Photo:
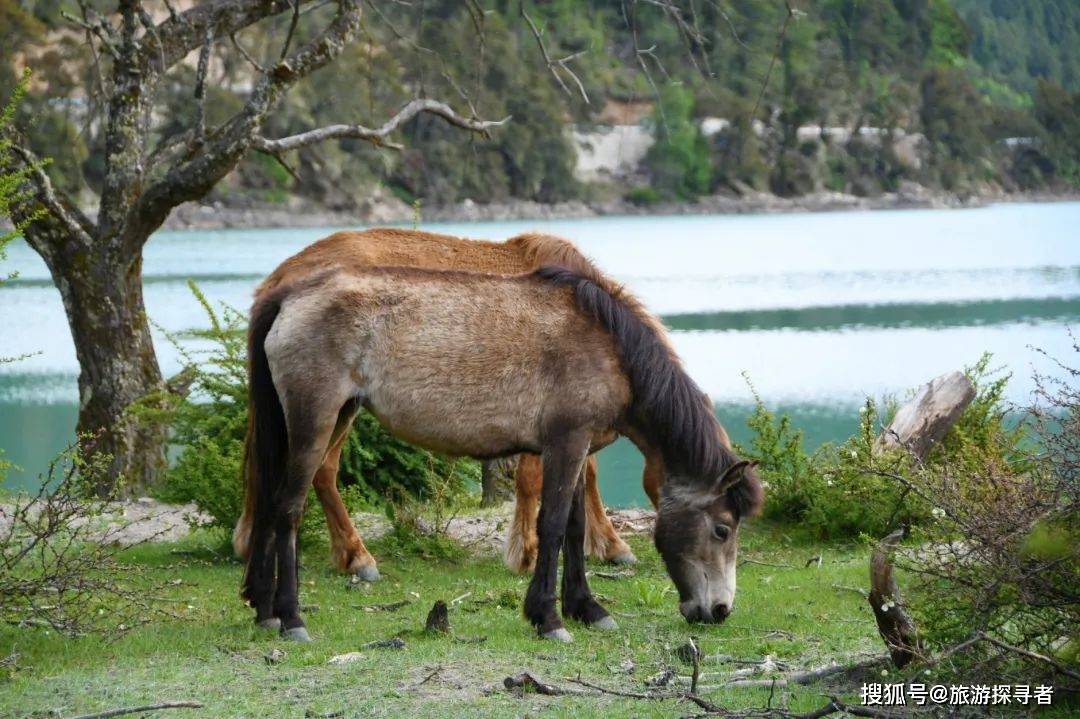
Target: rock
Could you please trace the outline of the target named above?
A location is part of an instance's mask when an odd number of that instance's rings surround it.
[[[358,651],[354,651],[343,654],[334,656],[327,660],[327,665],[344,665],[356,662],[361,660],[364,658],[364,654]]]
[[[273,648],[263,656],[267,665],[274,665],[281,662],[287,655],[284,651],[278,648]]]

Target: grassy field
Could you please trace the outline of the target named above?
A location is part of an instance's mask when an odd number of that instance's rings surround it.
[[[168,582],[166,607],[181,618],[160,618],[113,641],[94,637],[67,639],[42,629],[6,626],[0,629],[0,656],[9,656],[0,685],[0,717],[64,716],[163,700],[197,699],[205,708],[160,712],[170,717],[467,716],[678,716],[695,713],[696,707],[683,699],[644,700],[607,695],[567,696],[516,695],[504,689],[501,680],[524,669],[560,687],[575,688],[568,678],[579,677],[612,689],[642,692],[645,680],[669,667],[684,676],[691,672],[674,651],[694,634],[704,654],[700,694],[725,707],[765,706],[769,688],[724,688],[725,677],[740,667],[715,655],[757,660],[769,655],[793,669],[854,660],[883,652],[865,599],[846,588],[866,586],[866,547],[810,544],[790,538],[783,529],[757,522],[743,529],[741,558],[791,566],[741,565],[735,612],[723,626],[688,626],[677,612],[677,597],[647,537],[630,538],[640,561],[628,576],[610,566],[592,564],[591,586],[619,622],[619,631],[605,633],[570,623],[577,641],[567,646],[538,640],[519,612],[527,580],[510,574],[493,555],[434,561],[400,552],[390,538],[371,543],[384,578],[375,584],[353,584],[327,567],[324,548],[314,547],[303,556],[301,602],[310,607],[305,616],[315,641],[305,645],[287,643],[253,626],[251,613],[236,597],[242,567],[221,552],[219,538],[197,534],[179,543],[148,545],[127,552],[123,557],[149,577]],[[777,689],[772,702],[807,710],[823,705],[826,687]],[[434,601],[459,599],[449,610],[453,636],[426,636],[421,628]],[[396,635],[406,641],[403,649],[360,647]],[[330,657],[360,650],[363,658],[345,665],[328,665]],[[411,602],[397,611],[366,611],[365,606],[403,601]],[[272,665],[264,657],[276,647],[286,654]],[[820,554],[823,562],[805,568],[808,558]]]

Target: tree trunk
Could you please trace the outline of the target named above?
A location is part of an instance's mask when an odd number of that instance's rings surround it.
[[[129,258],[117,257],[121,250],[101,243],[72,254],[46,259],[61,294],[80,366],[78,432],[83,448],[109,455],[108,472],[99,480],[98,493],[108,494],[119,480],[128,488],[152,485],[164,463],[164,427],[143,417],[133,416],[130,410],[133,402],[162,388],[162,379],[152,341],[143,299],[141,279],[141,251]]]
[[[514,497],[514,476],[517,464],[517,456],[485,461],[481,463],[481,478],[482,490],[481,507],[487,507],[497,505]]]

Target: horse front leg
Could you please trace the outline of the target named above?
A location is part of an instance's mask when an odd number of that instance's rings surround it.
[[[586,534],[585,486],[579,482],[575,489],[567,525],[563,550],[564,562],[561,597],[563,615],[586,623],[600,629],[616,629],[617,625],[606,610],[595,599],[587,583],[584,547]]]
[[[541,637],[568,642],[573,639],[555,608],[559,551],[563,543],[574,494],[589,446],[589,437],[571,433],[550,444],[543,450],[543,484],[537,526],[539,544],[535,569],[525,598],[524,612]]]

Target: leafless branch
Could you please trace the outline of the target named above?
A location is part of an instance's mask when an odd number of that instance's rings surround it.
[[[1008,644],[989,635],[984,632],[978,632],[978,638],[1006,651],[1021,655],[1028,658],[1047,664],[1059,673],[1063,674],[1077,680],[1080,680],[1080,673],[1063,666],[1056,661],[1044,655]]]
[[[542,33],[535,23],[525,10],[523,3],[520,7],[520,14],[528,25],[538,45],[546,65],[564,92],[571,96],[572,93],[558,72],[561,68],[575,83],[584,101],[588,104],[590,101],[583,84],[575,72],[568,66],[569,62],[582,55],[586,51],[580,51],[559,59],[553,59],[544,42]]]
[[[789,0],[785,0],[785,5],[786,13],[777,38],[776,50],[771,58],[763,81],[750,116],[752,119],[756,117],[761,102],[768,86],[774,66],[779,55],[785,39],[789,23],[794,16],[795,12]]]
[[[230,33],[229,36],[231,42],[241,55],[258,73],[263,74],[266,72],[266,68],[262,64],[255,60],[239,41],[235,38],[235,33]]]
[[[287,56],[299,19],[300,13],[300,0],[291,0],[293,8],[293,12],[285,41],[282,48],[279,59],[284,60]]]
[[[373,0],[366,0],[367,4],[390,30],[393,35],[410,46],[417,51],[429,54],[435,54],[434,50],[421,45],[414,40],[403,33],[387,18],[380,8],[378,3]]]
[[[282,152],[294,150],[331,139],[348,138],[359,139],[394,149],[402,149],[399,143],[386,142],[386,138],[402,125],[422,113],[430,113],[441,117],[453,125],[473,132],[486,133],[490,128],[500,126],[508,121],[510,116],[497,121],[468,119],[458,114],[445,103],[430,99],[415,99],[409,103],[379,128],[370,128],[360,125],[333,125],[282,138],[272,139],[256,136],[252,145],[254,149],[269,152]]]
[[[722,8],[717,0],[711,0],[710,4],[725,22],[728,26],[733,39],[744,49],[749,50],[749,46],[741,39],[735,27],[733,22],[727,12]]]

